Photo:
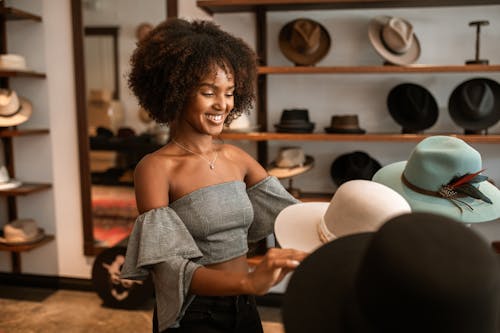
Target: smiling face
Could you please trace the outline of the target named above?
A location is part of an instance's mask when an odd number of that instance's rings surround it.
[[[180,117],[180,123],[184,131],[189,129],[199,134],[218,135],[223,130],[224,122],[229,113],[234,108],[234,76],[232,72],[226,71],[218,66],[215,66],[213,71],[208,75],[202,79],[199,85],[194,91]]]

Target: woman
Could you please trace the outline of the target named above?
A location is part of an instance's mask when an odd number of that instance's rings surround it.
[[[140,41],[132,57],[129,85],[141,104],[156,121],[170,126],[170,141],[157,151],[144,157],[137,166],[134,175],[137,205],[140,213],[129,241],[125,263],[122,269],[122,278],[144,278],[150,271],[155,285],[156,303],[154,327],[163,332],[263,332],[253,295],[263,295],[299,264],[306,254],[292,249],[270,249],[262,261],[251,273],[246,260],[249,242],[257,242],[272,233],[275,216],[285,207],[297,202],[281,185],[277,179],[269,176],[261,165],[240,148],[220,142],[216,138],[227,124],[251,107],[255,97],[256,57],[253,51],[241,40],[223,31],[212,22],[170,19],[158,26]]]

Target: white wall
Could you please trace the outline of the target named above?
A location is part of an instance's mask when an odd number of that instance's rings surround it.
[[[56,235],[56,241],[28,253],[22,253],[23,271],[27,273],[89,278],[93,259],[84,256],[79,187],[76,122],[70,4],[63,0],[11,0],[6,3],[42,15],[43,23],[9,22],[9,49],[23,53],[32,69],[47,73],[45,81],[22,78],[12,79],[13,86],[29,98],[35,107],[33,117],[23,127],[50,127],[50,135],[28,138],[15,138],[17,175],[25,180],[53,182],[53,190],[20,198],[20,210],[25,217],[35,217],[47,231]],[[332,50],[319,65],[337,65],[380,64],[381,60],[371,47],[366,32],[367,25],[371,17],[381,14],[400,16],[412,21],[422,46],[422,53],[418,63],[441,64],[462,64],[464,60],[474,57],[474,30],[468,26],[468,21],[488,19],[491,25],[483,29],[481,55],[495,64],[500,63],[499,27],[500,5],[479,7],[421,8],[373,10],[352,10],[270,13],[268,17],[269,65],[291,65],[280,53],[276,42],[280,27],[288,21],[300,16],[313,18],[326,26],[332,38]],[[433,93],[441,109],[438,123],[430,131],[462,131],[451,122],[446,110],[448,96],[458,83],[477,74],[428,74],[313,75],[269,75],[269,122],[271,126],[278,121],[282,110],[291,107],[307,107],[318,131],[329,125],[331,115],[337,113],[358,113],[362,127],[370,131],[398,132],[399,128],[388,115],[385,105],[385,98],[390,88],[396,84],[408,81],[423,84]],[[365,150],[384,164],[406,159],[416,143],[310,142],[295,142],[316,158],[316,166],[308,173],[297,177],[294,185],[308,191],[331,191],[335,189],[329,174],[330,163],[339,154],[355,150]],[[254,21],[251,14],[216,14],[213,20],[255,46]],[[500,184],[500,163],[499,144],[473,144],[482,153],[487,173]],[[180,17],[208,17],[195,6],[195,0],[181,0],[179,4]],[[10,255],[0,251],[0,271],[10,271]],[[500,233],[495,226],[485,226],[482,232],[487,237],[500,239]],[[274,155],[282,142],[271,142],[270,147],[270,160]],[[477,73],[481,75],[500,81],[499,73]],[[124,30],[129,36],[132,32],[135,22]],[[252,150],[255,144],[237,142]],[[499,123],[489,132],[500,133]],[[122,97],[128,93],[122,89]],[[141,16],[137,21],[147,20]]]

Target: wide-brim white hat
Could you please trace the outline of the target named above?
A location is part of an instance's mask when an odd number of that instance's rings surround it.
[[[4,89],[0,89],[0,127],[4,127],[15,126],[25,122],[31,117],[32,113],[32,104],[26,99],[18,96],[16,92],[12,90]]]
[[[376,52],[386,60],[387,62],[398,65],[408,65],[414,63],[419,58],[421,50],[419,41],[414,32],[406,30],[409,34],[405,42],[407,47],[404,51],[398,52],[390,49],[387,41],[384,41],[383,33],[383,29],[388,29],[394,31],[397,36],[399,32],[396,27],[392,26],[392,22],[397,22],[395,25],[407,27],[412,27],[410,23],[407,21],[397,17],[385,16],[377,16],[370,21],[368,32],[369,39]]]
[[[357,233],[376,231],[384,223],[393,217],[411,212],[410,206],[402,196],[387,186],[368,180],[351,180],[341,185],[334,194],[329,203],[323,202],[312,202],[300,203],[286,207],[278,215],[275,222],[275,231],[276,239],[282,248],[292,248],[307,252],[312,252],[323,244],[339,237]]]

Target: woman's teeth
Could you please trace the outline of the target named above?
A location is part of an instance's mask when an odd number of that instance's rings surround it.
[[[218,115],[208,114],[206,115],[207,119],[208,119],[215,122],[219,122],[223,120],[223,115]]]

